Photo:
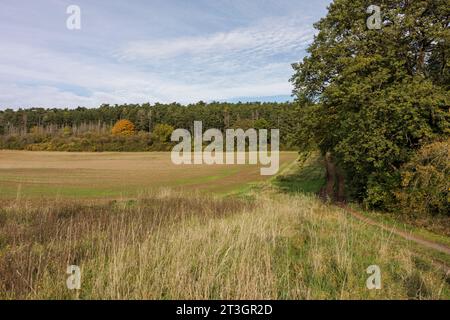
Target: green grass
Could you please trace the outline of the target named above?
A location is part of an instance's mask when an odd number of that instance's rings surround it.
[[[282,174],[276,177],[272,182],[273,184],[283,192],[288,193],[308,193],[317,194],[324,185],[325,183],[325,171],[322,164],[320,155],[317,153],[303,153],[298,160],[294,163]]]
[[[218,171],[215,175],[206,176],[202,176],[190,178],[178,179],[174,180],[173,185],[176,186],[187,186],[206,183],[211,183],[232,175],[236,174],[240,172],[240,169],[235,167],[227,167],[229,168],[222,169]]]
[[[28,197],[47,197],[56,198],[60,197],[76,199],[77,198],[106,198],[129,197],[136,197],[139,193],[144,192],[149,189],[153,189],[161,187],[183,188],[194,187],[201,184],[209,184],[213,187],[214,183],[222,179],[239,173],[241,169],[234,167],[219,170],[216,175],[206,176],[196,176],[159,183],[153,180],[147,189],[144,183],[134,185],[130,183],[114,186],[111,183],[108,187],[100,186],[91,187],[64,185],[55,185],[43,183],[33,184],[33,182],[23,178],[14,185],[0,185],[0,195],[5,198]],[[247,186],[238,184],[230,187],[230,192],[238,192]]]
[[[356,204],[350,205],[353,207],[365,216],[387,227],[395,228],[398,230],[412,234],[426,240],[450,247],[450,237],[432,232],[423,228],[420,228],[401,221],[393,216],[392,214],[365,210]],[[418,254],[418,256],[426,257],[433,260],[440,262],[450,267],[450,256],[445,253],[423,247],[417,244],[414,249]],[[399,238],[399,241],[410,242],[410,241]]]
[[[433,232],[429,230],[412,225],[395,217],[394,214],[387,213],[374,211],[369,211],[365,210],[360,206],[354,203],[352,206],[367,217],[372,219],[377,222],[385,225],[389,227],[394,227],[400,230],[414,234],[424,239],[445,245],[450,247],[450,237],[440,234]]]
[[[291,194],[301,193],[308,194],[317,194],[325,183],[325,172],[321,158],[318,153],[303,153],[297,162],[293,164],[282,174],[272,180],[272,185],[281,192]],[[368,211],[364,210],[357,204],[349,204],[361,213],[377,222],[390,227],[394,227],[402,231],[408,232],[424,239],[438,243],[443,245],[450,246],[450,237],[408,224],[391,214],[383,212]],[[450,267],[450,256],[441,252],[426,248],[397,236],[395,236],[395,241],[403,246],[411,247],[416,254],[415,257],[419,260],[424,259],[437,261]]]

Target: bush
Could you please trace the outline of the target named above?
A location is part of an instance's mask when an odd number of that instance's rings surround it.
[[[152,141],[149,133],[141,132],[133,136],[115,135],[111,135],[88,133],[78,136],[72,136],[68,137],[62,136],[48,137],[45,139],[32,139],[26,136],[22,137],[17,137],[13,136],[3,141],[0,138],[0,148],[14,149],[34,151],[56,151],[79,152],[101,152],[105,151],[120,152],[127,152],[148,151],[152,149]]]
[[[427,215],[445,215],[450,216],[450,201],[449,197],[450,177],[450,138],[445,141],[438,141],[425,146],[419,150],[414,158],[402,168],[401,172],[402,180],[402,188],[395,193],[398,203],[399,209],[403,212],[414,216]]]
[[[152,136],[154,140],[160,143],[164,143],[169,141],[172,133],[174,131],[174,127],[171,126],[166,124],[159,124],[157,125],[156,125],[152,133]]]
[[[115,135],[129,136],[134,135],[135,131],[135,127],[133,123],[131,121],[124,119],[123,120],[119,120],[114,126],[112,129],[112,134]]]

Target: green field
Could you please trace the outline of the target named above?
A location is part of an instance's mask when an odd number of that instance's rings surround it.
[[[75,153],[53,152],[0,151],[0,199],[14,199],[18,197],[75,198],[121,198],[134,197],[146,191],[168,187],[183,190],[202,190],[222,194],[235,193],[244,190],[253,184],[261,182],[269,178],[261,176],[258,165],[202,165],[198,166],[176,165],[172,164],[169,152],[139,153]],[[298,155],[294,152],[282,152],[280,156],[281,169],[295,160]]]

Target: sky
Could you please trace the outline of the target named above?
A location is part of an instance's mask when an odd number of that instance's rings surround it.
[[[177,102],[185,104],[200,101],[285,101],[291,99],[292,87],[289,80],[293,73],[291,64],[302,59],[315,34],[313,24],[326,14],[326,8],[331,0],[101,0],[92,1],[82,0],[0,0],[0,109],[39,107],[73,108],[78,106],[95,107],[105,103],[111,104],[157,102],[166,103]],[[66,11],[71,4],[80,7],[81,28],[72,30],[66,27],[71,14]]]

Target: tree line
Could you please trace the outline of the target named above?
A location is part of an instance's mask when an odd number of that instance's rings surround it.
[[[46,148],[51,150],[80,151],[90,151],[94,148],[98,151],[122,151],[121,147],[117,145],[110,150],[104,146],[96,148],[91,145],[87,149],[78,145],[74,146],[73,141],[83,137],[90,140],[99,139],[126,139],[122,137],[111,137],[111,131],[114,125],[120,120],[129,120],[133,125],[134,129],[142,139],[151,139],[152,134],[158,126],[169,126],[175,129],[181,128],[193,131],[194,121],[203,121],[203,128],[215,128],[223,131],[230,128],[280,129],[280,141],[282,148],[292,150],[296,149],[295,130],[300,111],[299,107],[293,103],[223,103],[215,102],[209,103],[199,102],[194,104],[182,105],[177,103],[167,104],[148,104],[103,105],[98,108],[54,109],[35,108],[14,110],[8,109],[0,112],[0,147],[12,149],[30,149],[37,150],[42,149],[42,142],[47,143]],[[140,144],[131,149],[135,151],[158,150],[158,148],[167,149],[167,147],[159,144],[149,148]],[[48,144],[49,140],[58,143],[58,147]],[[153,136],[155,142],[161,142],[160,136]],[[66,143],[60,139],[66,139]],[[68,146],[71,142],[73,147]],[[93,145],[98,144],[91,141]]]

